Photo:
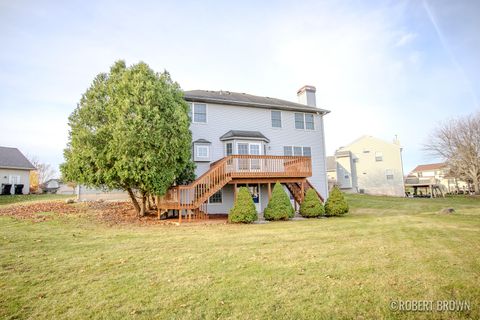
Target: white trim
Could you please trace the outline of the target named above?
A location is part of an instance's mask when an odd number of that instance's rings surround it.
[[[302,112],[295,112],[294,115],[294,129],[297,130],[304,131],[308,131],[312,132],[316,131],[316,127],[317,127],[315,123],[315,115],[314,113]],[[296,123],[295,114],[302,114],[303,116],[303,130],[302,128],[298,128],[296,127]],[[306,123],[307,125],[306,119],[306,115],[308,114],[312,115],[313,121],[313,129],[307,129]]]

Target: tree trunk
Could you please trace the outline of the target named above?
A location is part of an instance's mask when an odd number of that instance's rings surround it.
[[[147,210],[146,211],[147,194],[144,192],[142,192],[142,199],[140,211],[139,215],[142,217],[146,215],[145,214]]]
[[[134,193],[133,192],[131,188],[127,188],[126,190],[128,193],[130,197],[134,207],[138,215],[139,213],[140,215],[140,207]]]
[[[473,183],[474,185],[474,189],[475,195],[480,195],[480,181],[477,180],[476,182],[475,179]]]

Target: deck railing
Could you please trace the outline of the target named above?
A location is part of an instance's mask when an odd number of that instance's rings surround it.
[[[196,209],[212,195],[233,179],[238,178],[264,178],[287,177],[297,177],[302,178],[312,176],[312,167],[310,157],[284,156],[248,155],[232,155],[224,158],[213,164],[209,170],[190,184],[185,186],[178,186],[170,188],[165,195],[158,199],[158,204],[161,208],[170,209]]]

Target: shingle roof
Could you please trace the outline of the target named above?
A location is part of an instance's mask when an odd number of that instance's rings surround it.
[[[418,165],[412,172],[430,171],[433,170],[441,169],[447,166],[446,165],[445,163],[435,163],[433,164],[428,164]]]
[[[239,93],[227,91],[190,90],[192,91],[185,91],[184,94],[185,100],[192,102],[199,102],[223,104],[230,105],[254,107],[272,109],[276,109],[294,111],[312,112],[329,113],[330,111],[319,108],[306,105],[276,98],[256,96],[244,93]]]
[[[260,132],[258,131],[233,130],[231,130],[226,133],[220,137],[221,142],[222,141],[237,138],[245,138],[250,139],[263,140],[267,142],[271,141]]]
[[[35,168],[30,162],[17,148],[5,147],[0,147],[0,168],[8,168],[23,169],[34,170]]]
[[[192,142],[195,143],[193,144],[198,143],[210,144],[211,142],[205,139],[198,139]]]
[[[336,161],[335,156],[327,156],[326,159],[327,171],[336,171]]]

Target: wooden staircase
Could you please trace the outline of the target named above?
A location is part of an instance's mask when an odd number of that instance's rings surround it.
[[[202,175],[189,185],[171,187],[164,196],[157,197],[157,204],[158,212],[165,212],[169,210],[179,210],[179,219],[184,211],[187,217],[196,217],[200,219],[208,218],[206,203],[211,196],[220,190],[228,183],[241,183],[247,179],[250,181],[254,180],[261,183],[262,179],[289,179],[291,189],[298,193],[298,189],[301,189],[301,184],[290,182],[297,179],[303,181],[312,174],[311,161],[310,157],[282,156],[242,155],[232,155],[223,158],[212,164],[209,170]],[[314,187],[307,181],[306,188]]]
[[[309,181],[308,179],[304,182],[303,191],[303,195],[302,192],[302,187],[301,183],[296,182],[288,183],[285,184],[287,188],[290,192],[298,204],[302,203],[307,191],[310,189],[314,189],[317,194],[322,202],[324,202],[324,198],[321,195],[313,186]]]

